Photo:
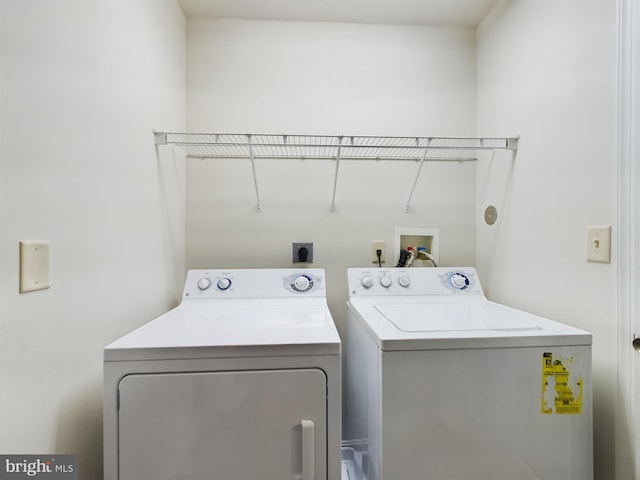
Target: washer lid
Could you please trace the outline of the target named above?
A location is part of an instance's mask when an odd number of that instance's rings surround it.
[[[231,300],[200,300],[183,304],[106,346],[104,352],[105,361],[181,359],[198,358],[228,358],[265,356],[334,355],[340,353],[340,339],[325,300],[307,298],[303,300],[253,299]]]
[[[456,299],[450,302],[445,299],[391,298],[370,300],[350,298],[349,308],[356,317],[353,321],[359,321],[382,351],[472,348],[523,347],[569,345],[589,345],[593,342],[589,332],[483,299]]]
[[[508,315],[504,309],[490,309],[486,304],[479,308],[477,305],[448,303],[430,303],[428,304],[390,304],[376,305],[375,308],[397,328],[405,332],[466,332],[489,331],[507,331],[511,332],[538,331],[543,330],[535,317],[527,315]],[[494,311],[488,312],[489,309]]]

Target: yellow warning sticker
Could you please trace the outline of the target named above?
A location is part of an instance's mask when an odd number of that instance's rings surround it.
[[[542,364],[542,414],[581,414],[582,410],[583,379],[577,367],[579,362],[576,357],[562,358],[553,359],[553,353],[543,353]]]

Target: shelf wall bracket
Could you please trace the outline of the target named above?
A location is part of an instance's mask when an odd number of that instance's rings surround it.
[[[340,135],[336,151],[336,164],[334,176],[332,199],[330,210],[331,213],[334,213],[336,210],[335,202],[336,196],[338,179],[339,175],[339,170],[341,155],[341,149],[343,137]]]
[[[421,159],[419,165],[418,170],[409,195],[406,205],[405,209],[405,213],[409,213],[411,210],[411,202],[417,186],[418,181],[420,177],[423,167],[425,161],[429,150],[429,146],[431,142],[430,137],[427,141],[426,148],[425,148]]]
[[[154,134],[154,141],[155,145],[166,145],[167,143],[167,137],[166,133],[162,132],[158,132],[154,130],[153,132]]]

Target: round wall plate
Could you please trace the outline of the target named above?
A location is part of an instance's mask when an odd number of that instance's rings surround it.
[[[484,218],[485,222],[489,225],[493,225],[496,222],[497,218],[497,210],[493,205],[486,207],[484,214]]]

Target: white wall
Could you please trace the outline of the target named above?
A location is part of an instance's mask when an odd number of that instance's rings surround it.
[[[412,135],[473,135],[475,130],[475,36],[474,29],[314,23],[190,19],[188,23],[188,123],[190,131],[241,133]],[[257,169],[263,212],[257,213],[249,161],[190,160],[187,169],[187,266],[191,267],[291,267],[291,242],[314,241],[314,265],[327,269],[330,305],[339,329],[344,333],[347,266],[368,266],[371,240],[386,240],[388,265],[394,262],[393,232],[395,227],[439,227],[442,264],[474,264],[475,165],[471,164],[426,164],[410,214],[403,212],[418,165],[413,162],[392,165],[387,162],[341,163],[335,213],[330,213],[334,168],[333,161],[257,161]]]
[[[71,453],[80,455],[80,479],[102,479],[102,349],[105,344],[174,305],[181,291],[184,271],[184,165],[163,154],[157,161],[153,143],[152,128],[185,129],[185,53],[186,25],[181,11],[173,1],[132,0],[59,0],[0,1],[0,270],[0,453]],[[51,240],[51,289],[27,294],[18,294],[19,240]]]
[[[479,162],[477,176],[477,266],[489,296],[495,300],[589,330],[593,333],[595,469],[596,479],[613,479],[614,434],[613,429],[616,394],[617,367],[616,251],[611,264],[587,263],[586,258],[586,229],[588,225],[611,224],[616,233],[616,105],[617,97],[616,2],[612,0],[572,0],[566,1],[533,0],[500,3],[478,29],[478,135],[512,133],[522,136],[516,159],[502,154]],[[482,221],[482,210],[491,203],[498,208],[498,222],[490,227]]]

